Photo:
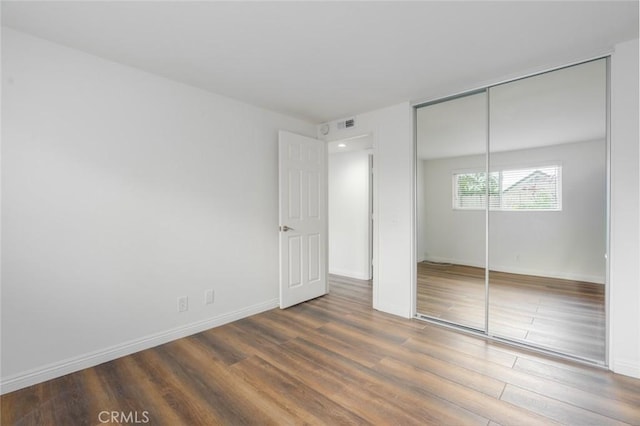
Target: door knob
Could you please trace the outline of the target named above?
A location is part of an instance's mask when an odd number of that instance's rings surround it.
[[[284,226],[280,226],[280,231],[285,232],[290,231],[288,230],[292,230],[294,229],[289,227],[285,225]]]

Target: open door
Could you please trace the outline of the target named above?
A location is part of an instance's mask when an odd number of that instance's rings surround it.
[[[327,148],[325,142],[284,131],[279,131],[279,214],[280,230],[279,234],[280,260],[280,305],[281,309],[327,294],[327,245],[328,237],[327,218],[328,214],[327,201]]]

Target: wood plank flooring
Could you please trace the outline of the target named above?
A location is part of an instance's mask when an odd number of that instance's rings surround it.
[[[100,425],[100,412],[137,413],[139,421],[147,418],[152,425],[294,425],[301,424],[324,425],[355,424],[392,425],[607,425],[640,424],[640,381],[601,370],[523,351],[419,321],[403,319],[371,310],[371,283],[332,276],[331,294],[285,310],[277,309],[2,396],[2,425]]]
[[[513,274],[492,271],[490,275],[489,314],[489,328],[497,336],[520,341],[586,359],[603,362],[605,358],[605,305],[603,285],[569,280]],[[429,316],[479,329],[484,329],[485,269],[467,266],[421,262],[418,266],[418,287],[417,308],[418,312]]]

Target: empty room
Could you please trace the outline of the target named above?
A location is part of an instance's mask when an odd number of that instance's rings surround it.
[[[317,2],[171,1],[1,1],[1,118],[0,425],[154,424],[159,425],[315,424],[431,425],[640,425],[640,186],[638,1],[321,1]]]

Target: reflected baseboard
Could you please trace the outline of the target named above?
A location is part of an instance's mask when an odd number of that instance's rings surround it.
[[[512,274],[532,276],[584,282],[603,285],[605,284],[605,277],[562,271],[554,271],[542,269],[525,268],[521,268],[510,266],[492,265],[491,272],[499,272]],[[484,263],[439,257],[430,257],[421,261],[420,263],[425,262],[437,264],[447,264],[472,267],[480,268],[484,269]]]

